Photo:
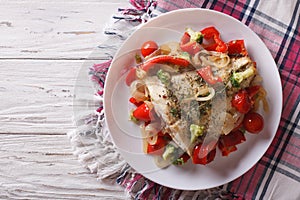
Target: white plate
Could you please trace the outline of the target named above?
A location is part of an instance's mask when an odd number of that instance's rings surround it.
[[[168,187],[185,190],[194,190],[205,189],[218,186],[234,180],[246,172],[261,158],[268,148],[275,135],[280,120],[282,103],[282,87],[278,71],[275,63],[268,49],[256,34],[243,24],[237,20],[227,15],[214,11],[203,9],[183,9],[170,12],[153,19],[139,27],[124,43],[117,53],[109,71],[105,87],[104,101],[106,121],[114,142],[124,159],[138,172],[155,182]],[[136,125],[128,120],[128,114],[129,106],[128,102],[129,96],[129,88],[125,85],[124,76],[125,68],[133,64],[135,50],[140,48],[141,44],[145,41],[150,40],[154,40],[160,43],[166,42],[172,40],[179,40],[186,27],[191,27],[196,31],[208,26],[214,26],[219,30],[224,41],[229,41],[235,39],[244,39],[250,56],[257,62],[258,69],[264,80],[263,85],[268,94],[267,99],[269,103],[270,111],[268,114],[264,114],[265,124],[264,130],[260,134],[256,135],[246,134],[247,141],[245,143],[238,145],[238,150],[227,157],[220,156],[218,151],[214,161],[206,166],[189,164],[183,167],[171,166],[165,169],[158,169],[154,163],[152,156],[145,155],[142,151],[142,142],[140,138],[140,130]]]

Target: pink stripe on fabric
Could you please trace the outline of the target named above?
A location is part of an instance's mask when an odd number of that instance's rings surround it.
[[[148,196],[149,198],[151,191],[152,193],[152,190],[155,185],[156,184],[151,181],[147,181],[147,185],[145,186],[141,192],[141,194],[137,197],[140,199],[149,199]]]
[[[292,52],[291,52],[286,59],[288,59],[285,62],[285,70],[291,70],[295,69],[294,70],[299,72],[300,70],[300,64],[299,66],[300,60],[298,59],[297,61],[297,54]],[[298,62],[298,66],[297,64]]]
[[[232,10],[235,4],[233,2],[229,1],[226,3],[226,8],[230,7],[231,9]],[[221,2],[223,1],[218,1]]]
[[[277,157],[282,148],[283,142],[286,138],[287,135],[284,134],[281,129],[279,130],[278,130],[270,146],[262,159],[263,160],[267,162],[266,159],[273,158],[273,157]],[[282,135],[282,139],[281,137]]]
[[[241,196],[245,195],[246,193],[245,199],[251,199],[257,185],[260,184],[258,177],[262,177],[267,175],[265,175],[266,164],[271,162],[271,155],[274,155],[274,158],[278,157],[279,154],[283,144],[287,137],[286,133],[283,138],[279,137],[283,134],[281,130],[278,130],[276,135],[266,153],[262,158],[259,163],[252,168],[246,173],[241,177],[232,182],[231,189],[232,192],[236,193]],[[288,162],[297,166],[299,165],[299,162],[294,160],[285,160]],[[281,120],[280,126],[283,128],[284,124]],[[279,139],[281,141],[279,146],[278,147],[278,143]],[[290,155],[289,157],[284,159],[291,159]],[[256,177],[257,178],[252,178],[252,177]],[[274,153],[275,150],[275,155]]]
[[[264,157],[270,158],[271,156],[272,158],[272,155],[277,149],[276,145],[274,144],[278,143],[278,135],[282,134],[281,133],[281,132],[279,129],[276,133],[276,134],[271,144],[264,155]],[[282,125],[279,126],[281,127],[283,126],[283,122]]]
[[[285,109],[283,110],[282,117],[287,120],[290,118],[290,112],[291,114],[294,110],[294,106],[297,101],[297,98],[300,93],[300,87],[295,86],[296,82],[292,83],[290,82],[286,82],[283,91],[283,97],[284,101],[282,102],[289,102],[285,104]],[[288,80],[288,77],[292,75],[289,72],[283,71],[281,73],[283,80]],[[298,78],[299,80],[299,77]]]
[[[296,166],[300,166],[300,159],[297,155],[299,151],[297,145],[300,144],[300,140],[293,136],[289,142],[290,143],[285,150],[281,159],[281,161],[288,163],[290,165]],[[293,145],[290,144],[292,143]]]
[[[240,18],[240,16],[243,10],[243,7],[244,5],[240,3],[237,3],[235,7],[233,2],[223,2],[219,1],[215,4],[214,9],[215,10],[221,12],[222,12],[231,16],[239,20]]]
[[[103,63],[97,64],[95,64],[93,66],[93,70],[94,68],[95,72],[107,72],[107,67],[108,69],[111,64],[112,60],[110,60]]]
[[[173,1],[171,0],[167,2],[167,1],[162,0],[158,0],[158,5],[162,8],[169,11],[175,10],[181,8],[195,8],[198,6],[196,6],[192,4],[187,1],[183,0]],[[198,7],[200,7],[203,3],[204,1],[202,0],[194,4],[198,4],[199,5]]]
[[[121,185],[125,186],[127,191],[130,191],[131,189],[134,185],[139,179],[144,178],[143,176],[139,174],[135,174],[134,177],[133,177],[129,179],[124,179],[123,183]]]
[[[260,177],[263,173],[264,167],[260,165],[255,165],[257,166],[253,167],[246,173],[241,177],[232,182],[231,192],[237,193],[236,194],[239,196],[241,196],[247,199],[251,199],[252,196],[254,191],[255,191],[255,186],[259,183],[257,178],[250,179],[253,177]],[[251,180],[251,186],[250,184],[248,188],[248,184]],[[243,195],[247,194],[246,195],[246,196]]]
[[[161,199],[164,200],[168,200],[171,194],[171,189],[170,188],[166,188],[163,193]]]
[[[228,13],[226,11],[228,10],[226,9],[223,10],[223,5],[225,5],[219,2],[217,2],[214,6],[214,8],[213,9],[217,11],[220,11],[221,13],[222,9],[224,13]]]
[[[300,58],[299,54],[300,42],[300,36],[297,36],[298,40],[295,41],[292,46],[288,55],[287,60],[288,58],[288,63],[286,63],[285,68],[285,69],[289,70],[293,69],[299,73],[300,71]]]
[[[271,31],[253,23],[250,23],[249,27],[250,27],[252,31],[253,31],[260,36],[260,38],[268,48],[268,49],[273,51],[271,51],[273,58],[277,55],[276,54],[280,47],[279,44],[281,44],[283,39],[283,37],[278,35]],[[261,37],[261,36],[265,36],[263,37]]]

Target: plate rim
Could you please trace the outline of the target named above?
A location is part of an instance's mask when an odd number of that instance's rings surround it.
[[[273,61],[272,65],[276,67],[277,70],[276,77],[273,79],[276,80],[279,87],[278,90],[280,94],[278,100],[281,106],[279,111],[279,115],[276,119],[276,129],[275,133],[272,133],[271,137],[268,141],[268,143],[264,151],[254,163],[236,177],[232,178],[229,180],[218,185],[215,185],[211,187],[203,188],[199,188],[195,187],[191,188],[173,187],[169,185],[163,184],[153,179],[147,175],[143,174],[142,175],[151,180],[159,184],[176,189],[185,190],[193,190],[206,189],[219,186],[227,183],[241,176],[251,169],[263,156],[269,148],[276,135],[280,123],[280,119],[282,114],[282,104],[283,100],[282,89],[282,85],[280,75],[276,64],[274,59],[271,54],[269,49],[257,34],[249,27],[237,19],[225,13],[213,10],[201,8],[185,8],[171,11],[160,15],[154,18],[150,19],[147,23],[139,25],[125,41],[117,51],[112,61],[111,66],[113,65],[118,56],[122,50],[122,48],[126,43],[126,41],[134,35],[139,30],[151,25],[153,23],[163,17],[167,17],[170,15],[187,12],[208,12],[228,18],[237,22],[245,28],[250,30],[256,38],[255,39],[260,41],[264,46],[267,50],[267,52]],[[105,104],[106,97],[107,84],[105,84],[104,89],[104,107],[107,106],[107,101]],[[110,78],[111,67],[108,71],[107,78]],[[122,157],[124,152],[117,147],[117,148],[120,153]],[[115,143],[114,137],[112,136],[113,143]],[[105,108],[104,110],[105,115],[107,114]],[[110,124],[106,124],[110,131],[109,125]],[[129,164],[125,158],[125,161],[132,167],[130,163]]]

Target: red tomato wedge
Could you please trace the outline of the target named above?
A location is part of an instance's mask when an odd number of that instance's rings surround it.
[[[227,156],[231,153],[237,150],[237,147],[235,146],[231,146],[227,147],[225,146],[220,142],[218,144],[218,148],[219,148],[222,154],[222,156]]]
[[[142,44],[141,50],[141,54],[145,57],[149,55],[158,49],[158,46],[156,42],[149,40]]]
[[[233,131],[227,135],[223,135],[219,138],[218,147],[220,150],[222,154],[222,156],[227,156],[231,153],[237,150],[236,144],[237,145],[246,141],[246,139],[243,132],[239,130],[235,130],[237,131]]]
[[[195,54],[201,50],[201,45],[195,41],[190,41],[190,35],[186,32],[185,32],[181,39],[180,43],[180,47],[182,51],[188,52],[189,54],[193,55]]]
[[[248,54],[248,53],[245,46],[244,41],[245,40],[234,40],[232,41],[231,41],[227,43],[228,49],[228,53],[229,55],[240,56],[247,56]]]
[[[147,60],[146,62],[141,65],[141,69],[142,69],[147,72],[156,64],[160,63],[160,64],[164,63],[169,64],[180,65],[178,66],[186,67],[190,64],[188,60],[182,58],[166,55],[161,55],[156,57],[155,57],[152,59]]]
[[[254,86],[252,86],[248,88],[246,88],[246,90],[248,93],[249,97],[253,100],[253,99],[255,96],[259,91],[261,87],[262,86],[256,85]]]
[[[244,128],[250,133],[256,134],[263,130],[264,125],[264,121],[263,117],[259,114],[255,112],[250,112],[246,114],[243,121]]]
[[[134,80],[136,80],[136,68],[134,67],[130,69],[126,77],[125,81],[127,86],[131,86],[130,85]]]
[[[151,121],[150,113],[150,109],[146,103],[144,103],[138,107],[133,111],[133,115],[136,119],[141,120],[146,122]]]
[[[204,46],[205,49],[211,51],[215,51],[224,53],[227,52],[228,48],[226,43],[220,38],[220,34],[218,30],[214,27],[208,27],[201,30],[201,32],[204,36],[204,39],[211,40],[209,39],[213,39],[213,43],[209,44]]]
[[[164,136],[158,136],[157,139],[156,143],[153,145],[148,144],[147,149],[147,153],[149,154],[162,155],[164,151],[164,149],[168,142],[169,141],[165,140]]]
[[[143,101],[139,102],[133,97],[132,96],[129,100],[131,103],[138,107],[144,103],[142,102]]]
[[[250,111],[251,107],[251,100],[249,96],[247,91],[243,89],[237,92],[233,97],[231,102],[232,106],[236,108],[238,112],[245,114],[246,113]]]
[[[212,141],[206,145],[204,145],[201,143],[195,146],[194,151],[193,149],[192,162],[195,164],[200,164],[205,165],[209,163],[214,160],[216,153],[216,142]]]
[[[201,68],[197,70],[197,72],[207,83],[212,85],[217,83],[218,82],[222,82],[222,79],[219,77],[215,77],[213,74],[210,66],[206,66],[206,67]]]
[[[138,66],[141,68],[141,69],[147,72],[152,69],[155,65],[156,64],[164,64],[162,63],[177,65],[183,67],[188,67],[190,63],[188,60],[178,57],[171,56],[167,55],[161,55],[150,59]],[[132,68],[131,68],[127,75],[126,80],[125,80],[127,85],[130,86],[131,83],[135,80],[136,80],[136,68],[134,67]]]
[[[224,145],[224,146],[228,147],[232,146],[237,145],[245,141],[246,141],[246,139],[243,132],[239,130],[235,131],[230,132],[228,135],[222,135],[220,138],[220,143],[221,141]]]

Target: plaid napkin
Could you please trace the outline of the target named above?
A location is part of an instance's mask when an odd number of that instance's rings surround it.
[[[133,170],[121,157],[114,147],[105,124],[102,103],[103,88],[107,71],[112,60],[105,63],[95,64],[89,69],[90,77],[95,84],[96,90],[95,98],[98,107],[96,111],[88,114],[78,115],[76,120],[78,128],[68,134],[75,153],[80,161],[93,173],[97,173],[100,183],[116,182],[122,185],[130,198],[139,199],[300,199],[300,155],[299,151],[300,137],[300,127],[299,122],[300,114],[300,86],[299,82],[300,62],[299,50],[300,44],[299,28],[300,4],[299,0],[260,0],[242,0],[238,1],[230,0],[183,0],[173,1],[169,0],[147,1],[131,1],[132,7],[124,9],[119,9],[119,14],[113,17],[116,23],[106,28],[105,33],[109,35],[109,43],[103,44],[98,47],[108,58],[112,58],[117,49],[139,23],[144,23],[150,18],[169,11],[182,8],[198,7],[211,9],[228,14],[250,27],[263,41],[271,52],[280,73],[283,87],[283,111],[276,135],[270,147],[257,164],[241,177],[223,186],[206,190],[194,191],[181,191],[165,187],[148,180]]]

